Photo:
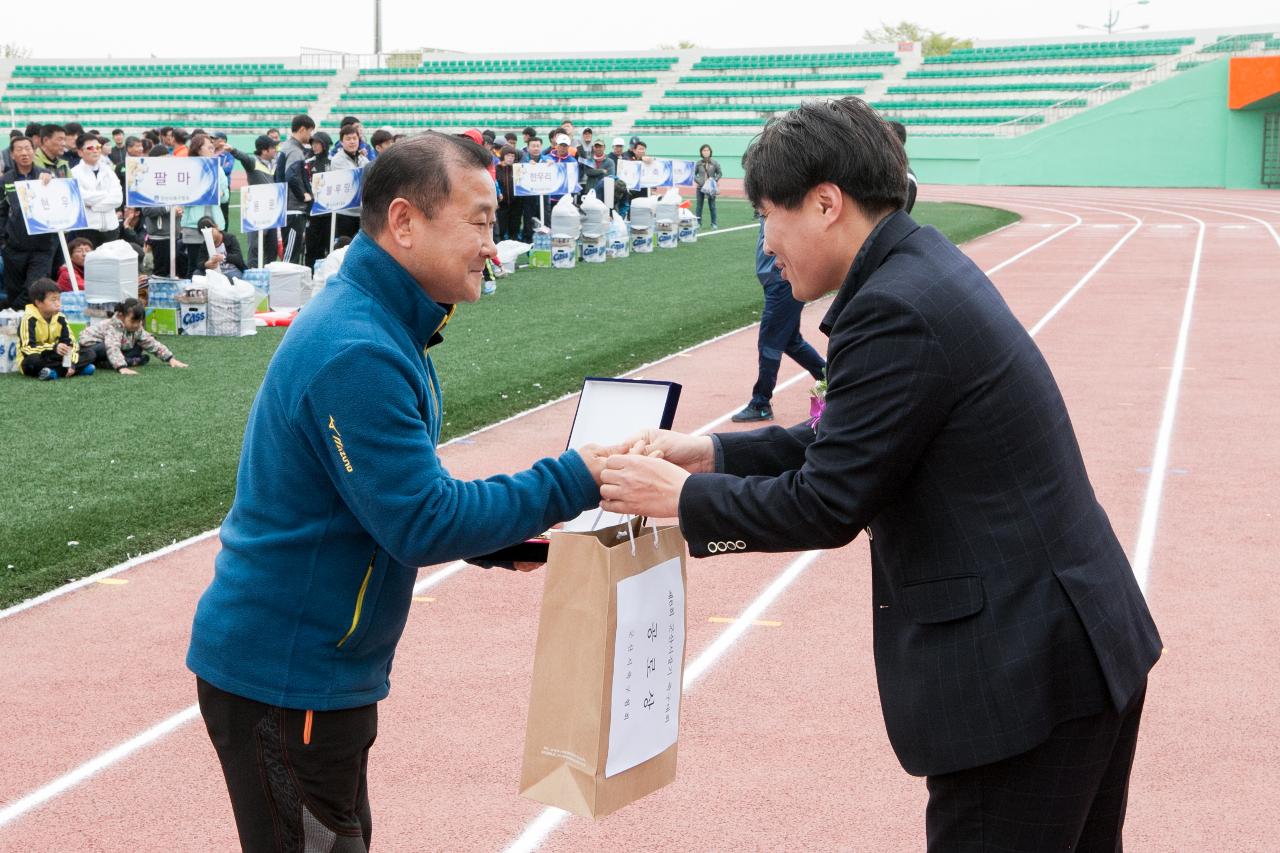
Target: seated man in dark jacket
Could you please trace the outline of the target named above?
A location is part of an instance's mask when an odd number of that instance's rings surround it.
[[[205,270],[216,270],[230,277],[244,272],[247,268],[238,240],[234,235],[225,233],[217,227],[212,218],[204,217],[198,222],[198,229],[202,231],[207,228],[212,230],[212,240],[214,244],[214,251],[204,265]]]

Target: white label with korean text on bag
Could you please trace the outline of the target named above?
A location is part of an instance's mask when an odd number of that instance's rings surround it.
[[[612,777],[662,753],[677,741],[685,632],[685,594],[679,558],[674,558],[617,583],[617,617],[610,726],[605,776]],[[636,540],[649,533],[641,529]]]

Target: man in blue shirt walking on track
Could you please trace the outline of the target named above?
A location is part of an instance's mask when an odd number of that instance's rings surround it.
[[[773,420],[771,402],[783,354],[789,356],[817,380],[824,379],[826,360],[801,336],[800,325],[804,304],[793,296],[790,284],[776,268],[776,258],[764,251],[764,225],[762,220],[756,250],[756,273],[764,292],[764,305],[762,309],[758,339],[759,364],[757,380],[752,390],[752,397],[746,406],[732,416],[732,422],[752,422]]]
[[[298,317],[272,360],[247,423],[234,503],[223,526],[215,574],[196,611],[187,664],[196,675],[200,707],[224,772],[242,846],[247,851],[366,851],[372,834],[365,770],[377,727],[377,702],[388,694],[392,658],[408,616],[417,567],[485,554],[524,540],[599,504],[598,482],[607,450],[590,447],[541,460],[526,472],[474,481],[453,480],[436,453],[443,413],[439,383],[430,355],[457,303],[479,299],[484,265],[497,254],[491,235],[497,203],[487,169],[491,154],[468,140],[428,132],[390,148],[366,173],[362,227],[338,274]]]

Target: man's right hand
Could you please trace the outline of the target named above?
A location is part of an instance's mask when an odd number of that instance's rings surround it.
[[[594,444],[586,444],[576,449],[587,466],[590,473],[597,486],[602,484],[602,474],[606,466],[609,456],[627,452],[626,446],[607,447]]]
[[[117,371],[120,375],[129,376],[134,376],[138,375],[137,371],[127,367],[123,367],[125,368],[121,368]]]
[[[663,458],[692,474],[701,473],[715,473],[715,458],[713,441],[709,435],[692,436],[668,430],[648,429],[631,437],[624,442],[628,452]]]

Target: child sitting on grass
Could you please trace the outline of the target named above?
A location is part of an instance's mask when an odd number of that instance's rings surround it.
[[[48,278],[39,278],[29,288],[30,303],[26,307],[19,326],[20,366],[23,374],[46,381],[76,374],[90,375],[94,372],[93,359],[78,351],[77,344],[65,315],[61,313],[61,293],[56,282]]]
[[[184,368],[189,366],[174,357],[173,353],[143,328],[145,309],[137,299],[130,298],[119,304],[111,318],[85,329],[80,338],[81,349],[91,361],[99,365],[112,367],[122,375],[138,375],[134,368],[149,362],[151,352],[171,367]]]

